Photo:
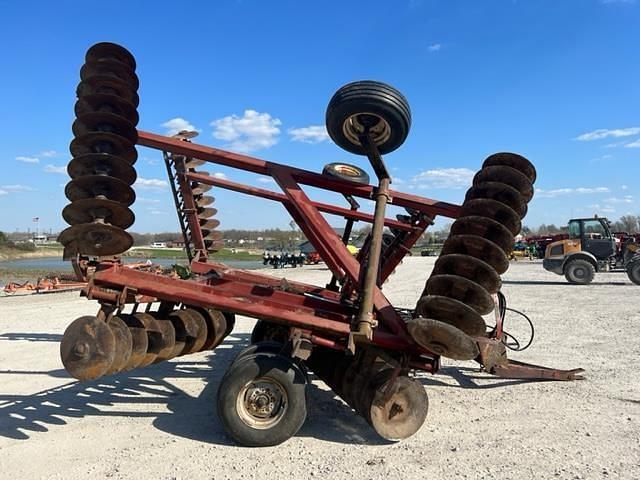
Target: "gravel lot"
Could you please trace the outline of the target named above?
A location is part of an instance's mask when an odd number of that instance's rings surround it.
[[[418,374],[430,397],[430,411],[425,425],[416,435],[400,443],[385,443],[319,380],[311,390],[308,419],[298,435],[279,447],[251,449],[234,446],[215,417],[215,398],[219,382],[233,355],[246,343],[254,321],[240,317],[233,334],[214,352],[202,353],[82,385],[64,373],[57,350],[64,328],[76,317],[97,312],[97,305],[72,293],[0,298],[0,478],[147,478],[151,479],[298,478],[474,478],[521,479],[640,478],[640,342],[635,334],[640,327],[640,287],[631,284],[624,274],[600,274],[591,286],[570,286],[563,278],[544,271],[539,262],[518,261],[505,274],[504,290],[510,306],[524,311],[535,321],[536,335],[532,348],[510,357],[560,368],[585,367],[587,380],[576,382],[527,382],[499,379],[478,372],[475,363],[446,361],[439,375]],[[433,258],[408,258],[383,290],[396,306],[413,307],[433,264]],[[285,276],[324,285],[328,272],[319,265],[284,271]],[[525,331],[514,317],[511,331]]]

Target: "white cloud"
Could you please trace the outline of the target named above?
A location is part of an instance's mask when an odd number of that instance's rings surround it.
[[[275,181],[272,177],[262,176],[257,178],[257,182],[266,184],[271,183],[275,183]]]
[[[288,129],[288,134],[291,135],[291,141],[315,144],[328,140],[329,136],[324,125],[312,125],[312,126]]]
[[[225,173],[219,172],[217,172],[212,175],[215,177],[221,179],[227,179],[227,177]]]
[[[162,190],[168,187],[168,182],[164,180],[160,179],[152,179],[138,178],[135,183],[133,187],[145,190]]]
[[[34,189],[28,186],[17,184],[13,184],[15,185],[4,185],[0,186],[0,189],[4,190],[6,192],[30,191]]]
[[[628,188],[628,186],[626,185],[622,185],[621,188],[623,190],[627,190]]]
[[[149,198],[143,197],[137,197],[136,200],[136,202],[149,204],[156,204],[160,203],[160,200],[156,199]]]
[[[625,195],[625,196],[621,198],[615,197],[611,197],[604,200],[606,202],[612,204],[622,203],[626,203],[628,204],[633,203],[633,198],[635,198],[631,195]]]
[[[25,156],[19,156],[15,157],[16,160],[25,163],[33,163],[31,164],[39,163],[39,158],[35,157]]]
[[[175,118],[171,119],[161,125],[166,128],[166,135],[171,136],[176,134],[183,130],[190,131],[200,131],[193,125],[186,120],[180,117]]]
[[[605,206],[599,209],[601,212],[606,213],[611,213],[615,212],[615,208],[614,207],[605,205]]]
[[[151,215],[165,215],[166,213],[167,212],[163,211],[153,208],[149,208],[148,211]]]
[[[585,194],[606,193],[610,192],[610,189],[606,187],[596,187],[592,188],[582,187],[576,188],[566,188],[554,189],[550,190],[536,189],[536,196],[539,198],[554,198],[560,196],[564,196],[580,194]]]
[[[67,172],[67,167],[65,166],[56,166],[51,164],[47,164],[44,168],[43,171],[47,173],[66,174]]]
[[[45,150],[41,152],[40,152],[39,156],[41,156],[47,158],[55,157],[59,155],[55,150]]]
[[[639,139],[625,145],[626,148],[640,148],[640,139]]]
[[[457,189],[469,186],[475,173],[474,171],[466,168],[442,168],[427,170],[422,172],[412,178],[411,182],[422,189],[431,188],[448,188]]]
[[[214,127],[213,136],[217,139],[229,142],[226,146],[229,149],[241,152],[249,152],[261,149],[269,148],[277,143],[280,130],[278,127],[282,123],[279,119],[271,117],[270,113],[260,113],[254,110],[249,109],[244,111],[243,117],[232,115],[212,121],[210,125]]]
[[[0,189],[0,196],[3,196],[8,194],[8,192],[4,190]]]
[[[440,43],[433,43],[435,44],[431,44],[428,48],[429,51],[434,52],[441,50],[442,46]]]
[[[640,134],[640,127],[629,127],[631,128],[617,129],[599,129],[579,135],[579,136],[574,139],[581,141],[590,141],[602,139],[611,137],[615,138],[624,137]]]

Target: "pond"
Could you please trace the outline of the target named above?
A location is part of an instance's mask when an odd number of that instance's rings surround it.
[[[26,270],[34,270],[58,272],[63,271],[72,271],[71,262],[62,260],[60,257],[43,257],[39,258],[20,259],[16,260],[0,261],[0,269],[17,270],[15,271]],[[128,257],[124,259],[125,263],[145,262],[149,260],[153,263],[168,267],[177,263],[184,265],[188,263],[186,259],[147,258]],[[245,269],[251,270],[263,267],[262,261],[248,260],[224,260],[220,262],[234,268]]]

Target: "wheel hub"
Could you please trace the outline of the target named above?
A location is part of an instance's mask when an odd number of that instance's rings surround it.
[[[271,428],[283,418],[287,408],[286,393],[284,388],[276,381],[272,379],[263,378],[248,383],[243,389],[238,397],[237,408],[240,418],[248,425],[254,428],[261,429]]]
[[[391,128],[388,122],[383,118],[378,115],[371,113],[360,113],[351,116],[346,119],[343,125],[343,131],[346,136],[353,144],[360,145],[359,136],[368,130],[371,136],[373,143],[378,146],[386,142],[391,137]]]

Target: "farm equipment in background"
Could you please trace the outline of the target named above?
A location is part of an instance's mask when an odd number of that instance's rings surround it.
[[[26,281],[22,283],[12,282],[7,283],[3,288],[3,292],[7,295],[22,294],[49,293],[80,290],[82,288],[86,287],[87,283],[84,281],[79,281],[74,278],[68,278],[61,276],[50,275],[38,279],[35,283],[30,281]]]
[[[570,283],[584,285],[591,283],[596,272],[626,272],[630,280],[634,283],[640,285],[640,244],[636,236],[619,233],[615,235],[611,233],[608,219],[601,217],[574,219],[569,220],[569,232],[566,238],[547,245],[543,262],[543,267],[548,271],[564,276]]]
[[[508,360],[503,326],[506,309],[499,276],[509,267],[508,257],[534,191],[535,169],[524,157],[509,153],[493,154],[485,160],[461,206],[395,191],[381,155],[398,149],[408,135],[412,115],[403,94],[386,84],[370,81],[354,82],[339,89],[330,101],[326,115],[327,130],[335,143],[349,152],[367,157],[376,173],[377,185],[371,185],[359,167],[337,163],[319,173],[196,144],[190,131],[169,137],[137,130],[138,81],[133,55],[118,45],[102,43],[89,48],[81,74],[68,170],[72,178],[65,191],[71,202],[62,212],[70,226],[59,237],[80,275],[90,281],[82,294],[101,303],[97,315],[77,318],[65,331],[60,346],[62,362],[69,373],[79,380],[90,380],[216,347],[233,331],[236,314],[258,319],[250,345],[236,356],[218,389],[218,415],[227,432],[240,444],[251,446],[276,445],[294,435],[305,420],[309,368],[386,439],[399,440],[417,432],[427,416],[428,400],[424,386],[410,375],[414,370],[436,373],[442,356],[460,360],[476,360],[485,371],[506,378],[569,380],[580,378],[581,369],[556,370]],[[206,194],[213,186],[281,203],[322,258],[334,277],[323,287],[233,268],[217,263],[211,255],[222,245],[213,197]],[[131,246],[132,238],[125,230],[133,224],[133,214],[136,144],[162,151],[190,263],[182,278],[125,268],[118,257]],[[437,215],[456,219],[415,309],[393,307],[381,288]],[[200,168],[209,162],[273,178],[282,191],[272,191],[209,175]],[[336,215],[347,219],[346,233],[356,220],[372,224],[371,232],[355,257],[349,252],[346,239],[338,236],[322,214]],[[340,193],[350,206],[346,207],[311,200],[301,186],[305,185]],[[375,202],[374,214],[362,212],[355,199]],[[388,203],[406,210],[394,218],[386,217]],[[483,316],[495,311],[496,325],[488,327]]]

